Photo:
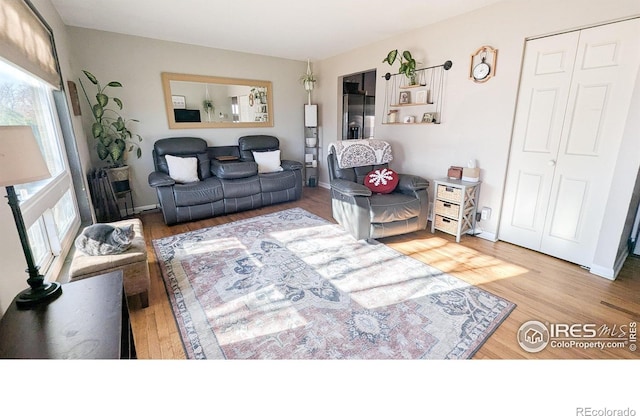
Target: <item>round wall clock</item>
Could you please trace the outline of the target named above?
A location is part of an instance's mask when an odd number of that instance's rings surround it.
[[[476,82],[485,82],[495,75],[496,68],[497,50],[489,46],[483,46],[471,55],[470,72],[470,79]],[[491,63],[487,62],[488,56],[491,60]]]
[[[491,69],[490,65],[485,62],[485,58],[483,57],[481,62],[473,67],[472,75],[475,81],[481,81],[486,79],[491,73]]]

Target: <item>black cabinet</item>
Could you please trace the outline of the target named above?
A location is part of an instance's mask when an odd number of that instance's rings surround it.
[[[122,271],[113,272],[65,284],[62,295],[51,303],[39,305],[29,310],[18,309],[14,300],[0,321],[0,358],[53,359],[127,359],[136,358],[135,345],[130,323],[126,297],[124,293]]]

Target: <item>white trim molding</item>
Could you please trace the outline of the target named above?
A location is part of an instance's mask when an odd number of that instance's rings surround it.
[[[590,273],[603,277],[612,281],[616,279],[626,260],[629,254],[628,249],[625,249],[621,255],[616,261],[613,268],[611,267],[606,267],[594,264],[590,268]]]

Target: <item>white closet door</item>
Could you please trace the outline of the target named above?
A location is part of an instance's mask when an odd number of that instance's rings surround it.
[[[629,107],[640,62],[640,19],[593,28],[581,31],[573,77],[557,160],[557,166],[551,196],[541,251],[579,264],[591,266],[606,207],[608,190],[610,188],[628,114]]]
[[[501,239],[583,265],[591,265],[607,202],[606,196],[611,183],[640,61],[640,18],[627,21],[528,42],[525,55],[536,62],[533,73],[524,68],[522,86],[527,88],[526,78],[539,76],[541,62],[556,61],[557,73],[564,73],[563,59],[568,59],[567,65],[573,68],[564,86],[559,86],[553,76],[543,76],[531,95],[540,97],[545,93],[558,98],[548,100],[541,110],[533,111],[524,104],[518,107],[505,198],[505,205],[500,231]],[[577,36],[572,60],[569,38]],[[543,54],[528,46],[545,44]],[[529,133],[536,128],[544,130],[536,135]],[[520,117],[525,120],[525,126],[519,126]],[[527,90],[523,89],[520,95],[524,95],[526,100]],[[556,132],[560,138],[556,143]],[[532,140],[536,147],[530,146]]]
[[[578,40],[579,31],[535,40],[527,42],[518,98],[505,191],[505,196],[499,233],[500,239],[535,250],[539,250],[542,238],[553,179],[556,168],[555,163],[558,151]]]

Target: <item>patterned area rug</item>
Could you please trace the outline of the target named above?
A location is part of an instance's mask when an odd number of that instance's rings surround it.
[[[299,208],[295,208],[270,214],[155,240],[153,244],[188,359],[463,359],[471,357],[516,306],[514,304],[376,242],[356,241],[340,227]]]

